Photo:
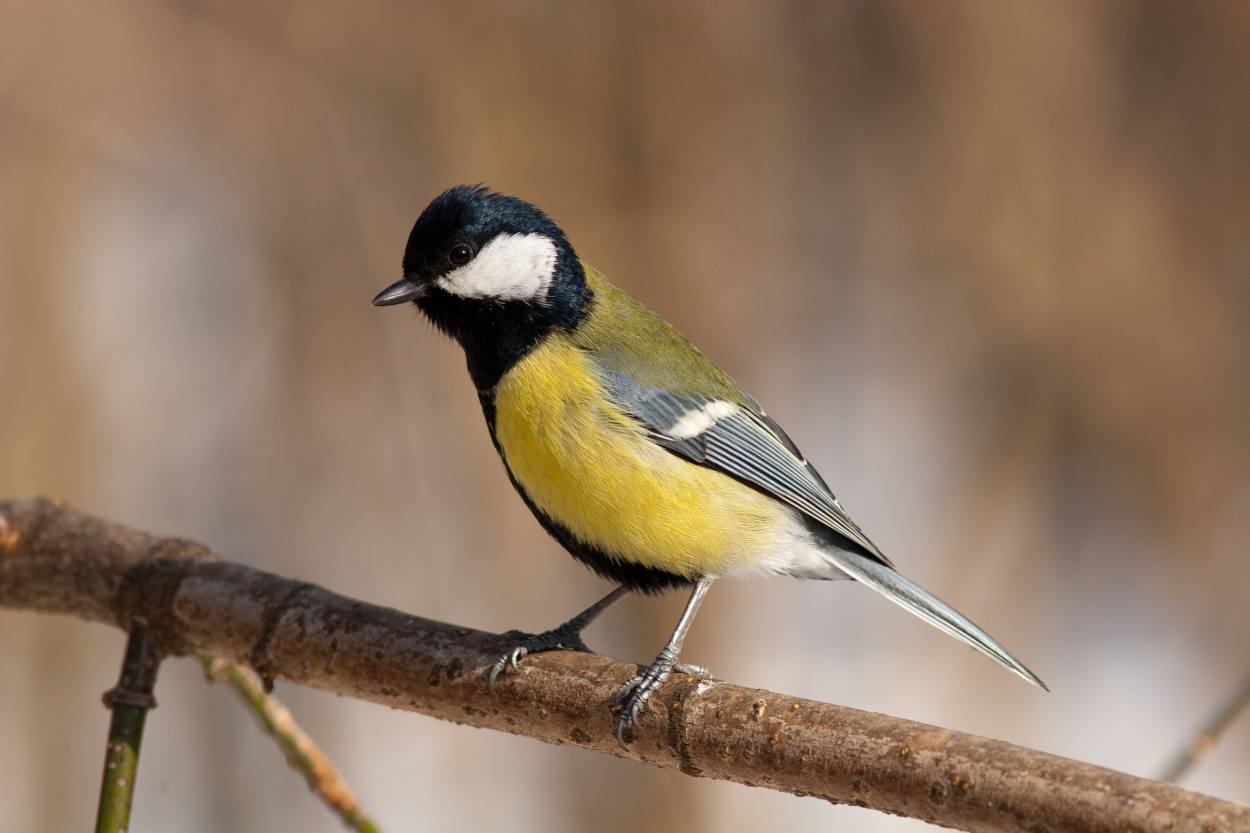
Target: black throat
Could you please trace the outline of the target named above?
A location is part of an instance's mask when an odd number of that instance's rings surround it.
[[[471,378],[480,394],[490,392],[508,370],[537,346],[553,331],[571,331],[588,316],[593,293],[586,284],[584,270],[570,247],[561,241],[551,284],[544,301],[485,301],[481,299],[467,299],[437,290],[416,302],[424,314],[440,329],[457,340],[464,349]]]

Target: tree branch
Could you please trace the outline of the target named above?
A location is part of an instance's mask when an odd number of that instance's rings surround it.
[[[137,619],[129,634],[118,684],[103,695],[104,705],[112,711],[97,812],[96,833],[124,833],[129,827],[139,757],[147,711],[156,707],[153,691],[161,659],[153,642],[148,637],[143,622]]]
[[[266,691],[263,682],[250,668],[222,658],[201,655],[200,659],[207,679],[229,685],[246,705],[263,731],[272,737],[283,753],[289,766],[303,776],[310,790],[337,815],[346,827],[359,833],[380,833],[376,823],[365,814],[354,795],[332,763],[312,739],[295,721],[287,707]]]
[[[1204,722],[1181,750],[1173,758],[1159,777],[1162,781],[1179,782],[1189,771],[1206,757],[1229,727],[1235,722],[1239,715],[1250,707],[1250,675],[1247,675],[1226,702]]]
[[[997,741],[895,718],[677,674],[662,686],[640,718],[630,750],[618,748],[607,702],[635,668],[592,653],[555,652],[528,658],[521,672],[501,679],[490,696],[485,687],[486,670],[504,648],[498,637],[345,598],[320,588],[214,558],[204,547],[183,540],[151,536],[41,499],[0,502],[0,605],[67,614],[126,628],[142,616],[163,654],[209,653],[251,663],[267,675],[464,724],[595,750],[685,772],[881,810],[970,831],[1201,832],[1250,829],[1250,808],[1175,787]]]

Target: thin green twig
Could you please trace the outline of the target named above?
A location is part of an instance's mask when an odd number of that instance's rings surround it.
[[[1176,755],[1160,775],[1159,780],[1169,782],[1177,782],[1209,753],[1221,736],[1244,710],[1250,707],[1250,675],[1246,675],[1230,698],[1202,725],[1197,732],[1181,751]]]
[[[137,622],[130,632],[118,684],[103,695],[104,704],[112,711],[95,829],[97,833],[123,833],[128,829],[140,750],[147,711],[156,705],[153,693],[160,657],[142,622]]]
[[[339,816],[345,826],[360,833],[379,833],[378,827],[359,806],[355,796],[325,755],[308,735],[300,728],[284,705],[266,692],[262,681],[251,669],[230,661],[205,655],[200,657],[206,675],[212,680],[227,683],[243,700],[263,730],[276,741],[291,767],[303,775],[310,789]]]

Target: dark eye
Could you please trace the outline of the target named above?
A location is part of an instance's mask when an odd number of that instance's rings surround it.
[[[451,248],[448,254],[448,258],[451,263],[457,266],[462,266],[468,263],[473,255],[473,250],[467,243],[458,243]]]

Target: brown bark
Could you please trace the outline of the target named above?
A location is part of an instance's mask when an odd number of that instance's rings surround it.
[[[484,685],[486,669],[504,647],[497,636],[355,601],[314,586],[215,558],[206,548],[188,541],[156,537],[44,500],[0,501],[0,605],[74,615],[126,628],[141,615],[165,654],[204,652],[252,663],[263,674],[468,725],[526,735],[549,743],[574,745],[685,772],[862,806],[971,831],[1128,831],[1177,833],[1250,830],[1250,808],[1160,783],[997,741],[896,718],[677,674],[657,692],[641,718],[630,750],[617,747],[608,702],[636,668],[598,655],[558,652],[527,658],[521,672],[499,680],[492,697]]]

